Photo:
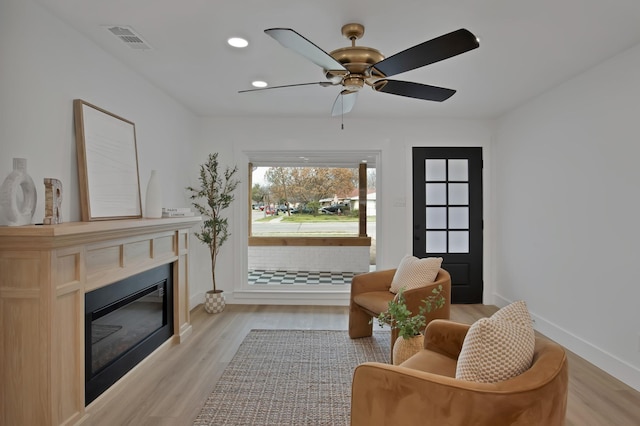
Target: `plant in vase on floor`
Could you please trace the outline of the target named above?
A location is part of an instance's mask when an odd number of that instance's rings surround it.
[[[234,200],[233,192],[240,182],[235,176],[238,171],[237,165],[232,168],[227,166],[222,172],[218,159],[218,153],[209,154],[207,161],[200,166],[199,182],[200,188],[189,187],[185,188],[191,192],[190,197],[194,209],[205,218],[201,227],[201,231],[195,233],[196,238],[209,247],[210,252],[213,289],[205,293],[205,310],[209,313],[219,313],[225,308],[225,300],[222,291],[216,288],[216,261],[221,247],[227,240],[230,235],[228,228],[228,218],[222,216],[222,212],[229,207]]]
[[[380,326],[389,325],[392,330],[398,330],[398,337],[393,347],[393,363],[398,365],[418,351],[423,345],[423,333],[426,326],[426,320],[425,313],[429,313],[434,310],[444,307],[446,300],[442,293],[443,289],[441,284],[432,290],[432,294],[424,298],[417,314],[413,314],[406,305],[403,290],[400,290],[395,298],[388,303],[388,309],[377,317]]]

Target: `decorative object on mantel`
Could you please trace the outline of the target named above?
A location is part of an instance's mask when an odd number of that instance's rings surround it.
[[[135,127],[134,123],[79,99],[73,101],[77,152],[79,185],[81,201],[81,216],[83,221],[142,218],[142,210],[138,169]]]
[[[150,178],[147,185],[145,201],[145,218],[158,218],[162,217],[162,186],[158,175],[157,170],[152,170],[151,173]]]
[[[32,179],[27,172],[27,160],[23,158],[13,158],[13,171],[9,174],[0,187],[0,214],[4,219],[7,225],[12,226],[18,226],[31,224],[34,215],[37,202],[37,194],[35,185]]]
[[[233,193],[240,181],[234,177],[238,171],[237,165],[232,168],[227,166],[224,171],[219,169],[218,153],[209,154],[207,161],[200,166],[199,182],[201,187],[195,188],[190,186],[186,188],[191,193],[189,197],[192,201],[192,205],[199,214],[206,217],[201,226],[201,232],[195,232],[195,237],[210,248],[213,289],[205,293],[205,311],[209,313],[218,313],[225,309],[225,301],[223,291],[217,289],[215,272],[217,257],[221,247],[230,235],[228,228],[228,219],[222,216],[222,211],[229,207],[235,198]]]
[[[423,301],[424,305],[420,307],[418,314],[414,314],[407,308],[402,290],[400,290],[395,298],[389,302],[387,311],[381,313],[378,317],[378,321],[381,327],[385,324],[389,324],[392,329],[398,329],[398,337],[393,346],[393,364],[397,366],[416,353],[422,348],[424,340],[423,332],[426,325],[426,319],[424,314],[443,307],[446,301],[445,297],[442,295],[443,287],[440,285],[432,290],[432,294],[426,297]]]
[[[45,192],[45,215],[43,219],[43,225],[53,225],[62,223],[61,205],[62,199],[62,183],[60,180],[52,178],[44,178]]]
[[[180,208],[168,208],[164,207],[166,208],[162,208],[162,217],[168,218],[173,217],[191,217],[196,215],[190,208],[178,207]]]

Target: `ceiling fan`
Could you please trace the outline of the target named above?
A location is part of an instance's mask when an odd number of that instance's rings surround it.
[[[465,29],[460,29],[414,46],[386,58],[376,49],[363,46],[356,46],[356,41],[364,35],[364,26],[356,22],[342,26],[342,34],[351,41],[351,46],[340,48],[328,53],[292,29],[286,28],[271,28],[264,32],[286,47],[321,67],[327,80],[318,82],[293,84],[256,89],[243,90],[238,93],[300,86],[317,85],[324,87],[342,85],[343,89],[337,97],[332,107],[332,116],[338,116],[350,112],[355,104],[358,91],[366,85],[371,86],[375,91],[430,101],[442,102],[452,96],[456,90],[412,82],[388,79],[388,77],[428,65],[477,48],[479,44],[477,37]]]

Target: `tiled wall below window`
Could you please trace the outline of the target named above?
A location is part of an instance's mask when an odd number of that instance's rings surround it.
[[[370,247],[364,246],[325,246],[249,246],[248,251],[248,270],[276,270],[299,271],[340,272],[369,272]]]

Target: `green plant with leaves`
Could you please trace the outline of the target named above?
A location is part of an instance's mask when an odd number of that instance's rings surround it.
[[[213,286],[213,291],[217,292],[215,271],[217,257],[221,247],[230,236],[228,218],[222,216],[222,212],[231,205],[234,200],[233,192],[240,182],[235,176],[238,172],[238,167],[227,167],[222,171],[218,160],[218,153],[209,154],[207,161],[200,166],[199,181],[199,188],[190,187],[185,188],[192,193],[188,196],[192,201],[192,205],[199,214],[205,217],[201,226],[201,231],[194,233],[198,240],[208,246],[210,250]]]
[[[409,339],[422,333],[426,325],[425,313],[429,313],[434,310],[444,307],[446,301],[442,293],[443,289],[441,284],[432,290],[432,294],[424,298],[417,314],[413,314],[407,307],[403,293],[401,289],[395,298],[389,302],[387,311],[380,313],[378,317],[378,323],[382,328],[386,323],[393,329],[397,329],[399,336],[405,339]]]

